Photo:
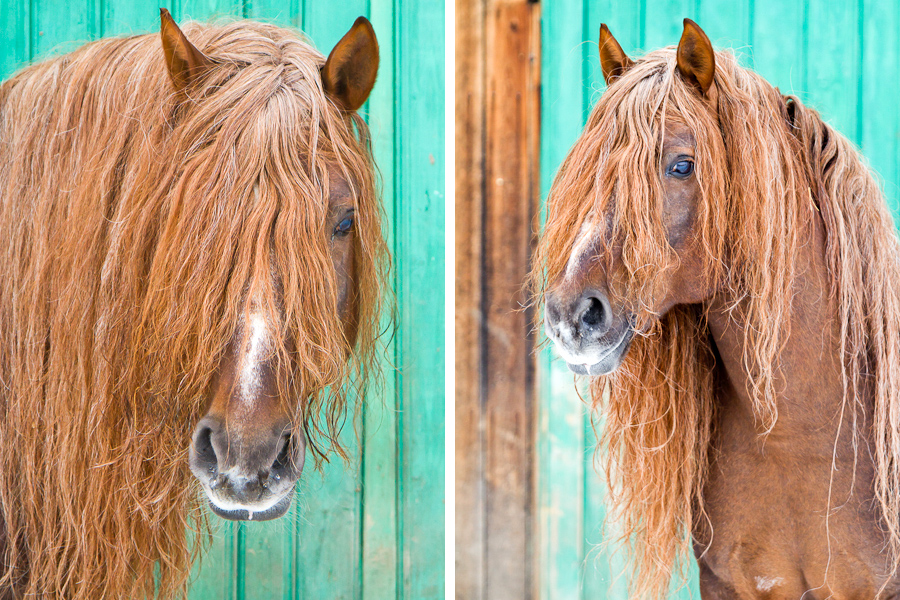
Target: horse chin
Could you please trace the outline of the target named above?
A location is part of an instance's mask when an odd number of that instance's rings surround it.
[[[634,330],[630,327],[623,335],[619,342],[613,347],[603,354],[599,361],[588,364],[582,364],[567,362],[568,368],[576,374],[584,376],[601,376],[608,375],[615,371],[621,364],[629,348],[634,335]]]
[[[224,519],[235,521],[263,521],[275,519],[284,515],[290,507],[293,498],[294,490],[292,489],[273,505],[263,510],[255,511],[247,508],[225,509],[219,506],[213,501],[209,499],[209,506],[213,513]]]

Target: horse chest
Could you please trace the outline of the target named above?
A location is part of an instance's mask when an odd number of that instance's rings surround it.
[[[821,599],[829,598],[853,600],[874,598],[886,580],[886,556],[881,552],[886,541],[880,529],[869,491],[873,475],[866,467],[858,466],[855,478],[850,464],[831,477],[831,457],[797,454],[781,448],[775,438],[762,452],[752,431],[742,435],[735,431],[728,446],[722,446],[716,454],[704,494],[704,499],[713,533],[709,546],[697,544],[696,551],[700,568],[701,591],[705,600],[712,598]],[[900,585],[891,580],[882,597],[892,597],[900,592]],[[826,522],[829,485],[832,489],[832,510]]]

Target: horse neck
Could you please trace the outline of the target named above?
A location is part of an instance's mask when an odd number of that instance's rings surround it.
[[[778,360],[775,379],[777,419],[773,428],[766,436],[755,436],[770,450],[780,447],[793,454],[825,453],[830,457],[835,448],[837,425],[841,417],[844,397],[841,358],[840,328],[836,298],[830,293],[828,272],[825,257],[825,230],[819,212],[812,211],[802,239],[810,240],[801,247],[797,257],[793,305],[790,317],[790,333]],[[743,360],[744,331],[748,324],[740,318],[738,310],[728,310],[735,300],[724,292],[713,299],[708,311],[708,322],[722,365],[718,375],[720,427],[744,429],[748,436],[765,431],[766,425],[755,414]],[[846,425],[852,417],[846,413],[839,447],[849,449],[849,454],[839,450],[838,458],[853,459],[851,438],[843,433],[851,430]]]

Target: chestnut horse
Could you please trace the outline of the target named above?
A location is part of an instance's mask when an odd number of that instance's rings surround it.
[[[308,453],[345,452],[336,438],[346,418],[348,398],[361,392],[378,337],[378,313],[388,262],[367,127],[357,112],[375,84],[379,49],[370,23],[361,16],[326,59],[294,32],[259,23],[237,22],[221,26],[186,25],[183,32],[163,9],[161,34],[99,41],[23,70],[0,87],[0,381],[0,505],[3,528],[1,596],[82,599],[183,597],[191,563],[199,549],[188,528],[204,528],[203,496],[214,513],[227,519],[264,520],[285,514]]]
[[[853,146],[813,111],[738,65],[732,53],[714,51],[705,33],[688,19],[678,45],[631,60],[603,25],[599,43],[602,68],[608,86],[555,179],[548,200],[548,215],[532,276],[537,298],[543,298],[545,331],[575,373],[593,376],[591,394],[595,408],[602,412],[609,499],[633,564],[631,592],[634,597],[663,598],[675,569],[693,549],[698,561],[703,598],[891,598],[900,593],[897,574],[900,522],[900,247],[884,197]]]

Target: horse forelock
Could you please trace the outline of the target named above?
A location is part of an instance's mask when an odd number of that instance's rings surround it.
[[[277,385],[299,405],[290,407],[314,449],[344,451],[338,438],[350,395],[363,387],[374,354],[387,257],[367,129],[360,116],[343,113],[324,95],[318,71],[325,58],[293,32],[267,25],[241,22],[215,27],[186,24],[185,35],[217,64],[200,85],[179,99],[168,77],[158,34],[95,42],[73,53],[30,67],[3,84],[0,101],[0,235],[9,242],[2,248],[4,285],[0,293],[0,397],[2,403],[0,495],[9,543],[4,581],[21,581],[24,594],[50,590],[70,598],[180,596],[184,591],[197,541],[183,533],[205,522],[185,459],[192,429],[201,415],[204,394],[240,319],[247,317],[251,298],[260,297],[272,351],[287,368]],[[355,351],[335,310],[336,284],[326,227],[330,181],[335,175],[347,181],[355,210],[356,296],[359,308]],[[114,552],[106,546],[112,538],[122,543]],[[81,509],[103,505],[102,514]]]
[[[576,253],[588,250],[605,257],[607,272],[612,273],[615,258],[618,284],[609,290],[618,298],[632,305],[642,325],[652,322],[656,317],[649,308],[660,291],[660,280],[665,273],[677,267],[677,257],[666,241],[666,232],[662,219],[662,190],[659,179],[659,164],[666,124],[692,122],[698,139],[698,164],[703,160],[704,166],[698,174],[706,194],[722,196],[713,187],[717,182],[707,177],[705,172],[717,165],[718,157],[707,148],[721,153],[721,137],[713,117],[675,74],[674,49],[663,49],[640,60],[608,89],[593,110],[583,133],[560,168],[548,199],[548,217],[537,258],[542,270],[535,286],[539,291],[562,275],[568,265],[579,262]],[[717,242],[709,241],[711,255]],[[705,227],[703,231],[715,232],[714,227]],[[593,244],[584,243],[590,236]]]
[[[649,53],[611,84],[594,108],[582,134],[559,169],[547,201],[547,222],[538,246],[530,283],[539,302],[548,286],[574,268],[597,268],[597,258],[581,256],[586,252],[605,256],[607,270],[615,266],[622,287],[609,290],[639,313],[653,304],[664,274],[679,264],[663,233],[659,165],[664,123],[677,120],[690,126],[696,141],[695,171],[701,190],[700,213],[696,227],[705,257],[704,271],[747,323],[742,356],[760,430],[769,431],[777,418],[775,379],[779,353],[788,338],[795,281],[794,258],[805,242],[801,237],[815,211],[822,213],[833,295],[839,299],[847,402],[876,414],[877,495],[891,539],[891,552],[895,567],[900,531],[900,436],[891,424],[900,419],[900,376],[895,349],[900,346],[900,300],[891,283],[899,278],[897,234],[881,193],[854,146],[795,98],[788,101],[758,75],[740,67],[731,52],[716,52],[717,105],[713,107],[678,76],[673,47]],[[702,494],[714,407],[712,375],[715,361],[703,308],[679,306],[662,316],[644,314],[654,325],[646,335],[636,337],[620,370],[592,382],[593,406],[605,414],[601,444],[619,538],[634,557],[633,594],[637,597],[664,597],[676,563],[685,566],[691,549],[691,533],[703,528]],[[874,408],[860,400],[864,372],[875,380]]]

